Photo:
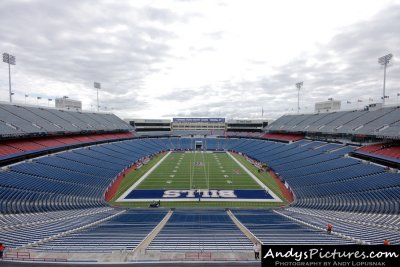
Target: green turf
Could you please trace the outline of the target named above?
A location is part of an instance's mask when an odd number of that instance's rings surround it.
[[[166,157],[162,163],[136,188],[140,189],[229,189],[260,189],[261,187],[226,153],[209,153],[195,152],[193,153],[172,153]]]
[[[208,185],[206,177],[209,177],[209,189],[259,189],[260,187],[252,178],[225,153],[193,153],[173,152],[138,186],[138,189],[190,189],[190,177],[193,176],[192,183],[192,188],[205,189]],[[236,207],[251,208],[264,208],[280,206],[287,204],[275,180],[267,173],[258,173],[257,168],[248,162],[243,156],[236,154],[231,154],[238,160],[262,182],[284,201],[282,202],[238,202],[234,201],[230,202],[208,201],[193,202],[179,201],[170,202],[166,201],[162,201],[162,207],[188,207],[192,208],[213,207],[227,207],[232,208]],[[124,207],[147,207],[149,203],[143,202],[115,202],[127,189],[163,158],[166,154],[159,154],[139,169],[133,171],[126,175],[119,188],[115,196],[109,204]],[[228,174],[228,178],[223,176]],[[227,183],[229,179],[232,183]],[[176,175],[171,178],[170,175]]]
[[[238,154],[232,154],[239,162],[256,176],[257,176],[260,181],[262,182],[272,191],[286,204],[289,202],[285,199],[285,198],[279,186],[273,177],[267,172],[258,172],[258,168],[253,165],[249,162],[242,156]]]

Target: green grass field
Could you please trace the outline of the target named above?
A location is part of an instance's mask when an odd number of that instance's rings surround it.
[[[258,189],[262,188],[226,153],[195,153],[173,152],[165,158],[161,164],[143,181],[135,188],[140,189],[181,189],[181,190],[193,188],[200,189]],[[163,201],[162,207],[236,207],[252,208],[263,207],[265,208],[286,205],[287,203],[274,179],[267,173],[258,173],[257,168],[251,164],[243,157],[237,154],[231,154],[248,170],[254,174],[257,178],[279,197],[284,201],[282,202],[220,202],[216,201],[198,202],[176,202]],[[122,182],[116,194],[110,203],[111,205],[127,207],[147,207],[149,203],[143,202],[115,202],[118,198],[165,156],[165,154],[159,154],[146,164],[139,169],[129,173]]]
[[[136,189],[227,189],[262,189],[227,153],[204,153],[200,152],[186,153],[175,152],[168,155],[165,159]]]

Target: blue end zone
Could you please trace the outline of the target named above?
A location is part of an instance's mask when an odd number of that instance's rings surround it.
[[[137,200],[142,199],[162,199],[166,200],[175,199],[191,199],[195,200],[200,198],[209,200],[212,199],[218,200],[223,199],[227,199],[258,200],[270,200],[275,199],[265,190],[200,190],[145,190],[135,189],[130,192],[124,199],[133,199]]]

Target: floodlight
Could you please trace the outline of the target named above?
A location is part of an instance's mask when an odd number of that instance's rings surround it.
[[[385,103],[385,99],[388,98],[385,94],[386,75],[386,68],[390,61],[393,57],[393,54],[389,53],[391,54],[388,54],[379,58],[378,61],[379,64],[384,66],[384,72],[383,89],[383,94],[381,100],[382,98],[383,106]]]
[[[16,63],[15,56],[11,55],[7,53],[3,53],[3,62],[8,64],[9,70],[9,99],[11,104],[12,102],[12,96],[13,94],[11,88],[11,76],[10,65],[16,65]]]
[[[295,84],[298,90],[298,105],[297,110],[299,114],[300,109],[299,102],[299,98],[300,90],[303,85],[303,82],[299,82]]]
[[[100,107],[99,104],[99,94],[98,90],[101,89],[101,84],[97,82],[94,82],[94,88],[98,89],[97,90],[97,110],[98,112]]]

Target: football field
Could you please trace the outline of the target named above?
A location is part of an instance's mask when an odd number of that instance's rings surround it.
[[[193,151],[184,151],[182,152],[170,152],[165,155],[139,178],[118,198],[117,202],[142,202],[158,200],[169,201],[239,201],[262,202],[281,202],[281,199],[264,184],[255,174],[250,171],[231,154],[227,152]]]
[[[136,189],[227,189],[261,189],[261,187],[225,152],[219,153],[196,152],[176,152],[169,154],[161,164],[154,171],[150,173],[144,181]]]

